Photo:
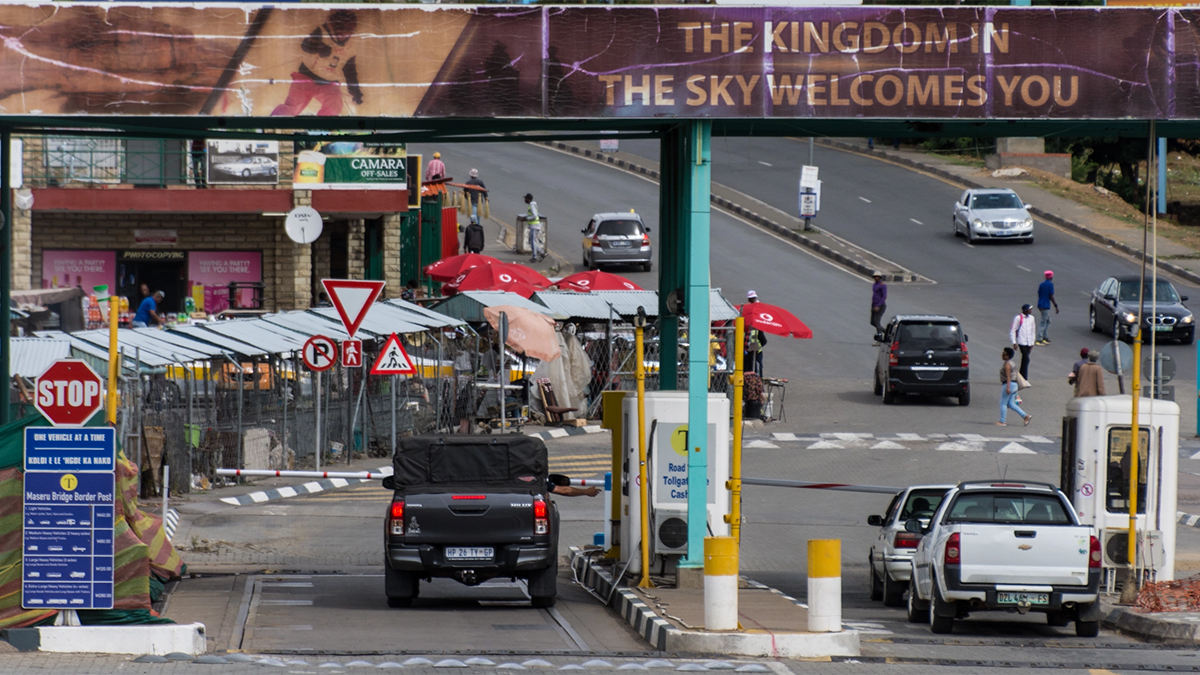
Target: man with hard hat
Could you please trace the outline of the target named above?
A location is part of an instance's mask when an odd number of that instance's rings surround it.
[[[435,152],[427,167],[425,180],[430,181],[446,178],[446,168],[441,159],[440,152]]]

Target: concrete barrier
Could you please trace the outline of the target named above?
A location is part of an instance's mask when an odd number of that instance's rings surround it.
[[[132,654],[146,654],[165,655],[177,652],[192,655],[200,655],[206,652],[206,638],[204,623],[187,624],[125,625],[62,626],[49,626],[3,630],[3,638],[20,651],[33,652]]]

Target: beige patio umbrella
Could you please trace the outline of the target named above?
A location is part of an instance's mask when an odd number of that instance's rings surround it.
[[[505,305],[484,308],[484,316],[493,328],[499,330],[499,316],[501,312],[507,314],[509,329],[506,344],[518,352],[543,361],[553,361],[561,356],[558,338],[555,331],[555,321],[549,317],[524,308]]]

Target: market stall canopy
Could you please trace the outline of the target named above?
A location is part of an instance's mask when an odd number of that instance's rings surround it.
[[[542,314],[525,308],[508,305],[500,305],[483,309],[488,324],[499,331],[499,317],[502,312],[508,317],[508,331],[506,345],[518,352],[543,361],[552,361],[562,356],[555,328],[556,321]]]
[[[759,302],[743,304],[740,309],[745,320],[746,327],[760,330],[766,333],[783,336],[789,336],[800,339],[811,339],[813,335],[812,331],[800,320],[788,311],[780,307]]]
[[[445,258],[425,267],[425,274],[436,281],[447,282],[451,281],[467,271],[479,266],[491,264],[503,264],[500,260],[491,256],[474,253],[466,253]]]
[[[549,280],[545,280],[545,286],[537,285],[526,280],[528,269],[519,271],[518,266],[502,264],[498,265],[484,265],[470,269],[443,286],[443,292],[449,295],[472,290],[499,290],[514,293],[527,299],[540,288],[549,286]]]
[[[71,340],[57,338],[21,337],[10,337],[9,374],[16,375],[29,379],[37,378],[52,364],[56,361],[71,357]]]
[[[498,291],[466,291],[446,299],[433,307],[432,310],[453,318],[472,323],[485,323],[484,309],[491,306],[508,305],[520,307],[543,314],[557,320],[569,319],[569,315],[558,312],[513,293]]]
[[[81,288],[76,287],[65,289],[42,289],[11,291],[11,306],[16,307],[42,307],[67,301],[84,298],[86,292]]]

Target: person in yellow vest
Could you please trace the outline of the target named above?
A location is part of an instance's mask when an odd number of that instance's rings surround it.
[[[531,262],[538,262],[545,258],[545,253],[542,249],[540,240],[542,228],[542,223],[536,202],[531,193],[527,193],[524,198],[527,208],[525,214],[518,216],[518,220],[523,220],[527,225],[530,247],[532,253]]]

